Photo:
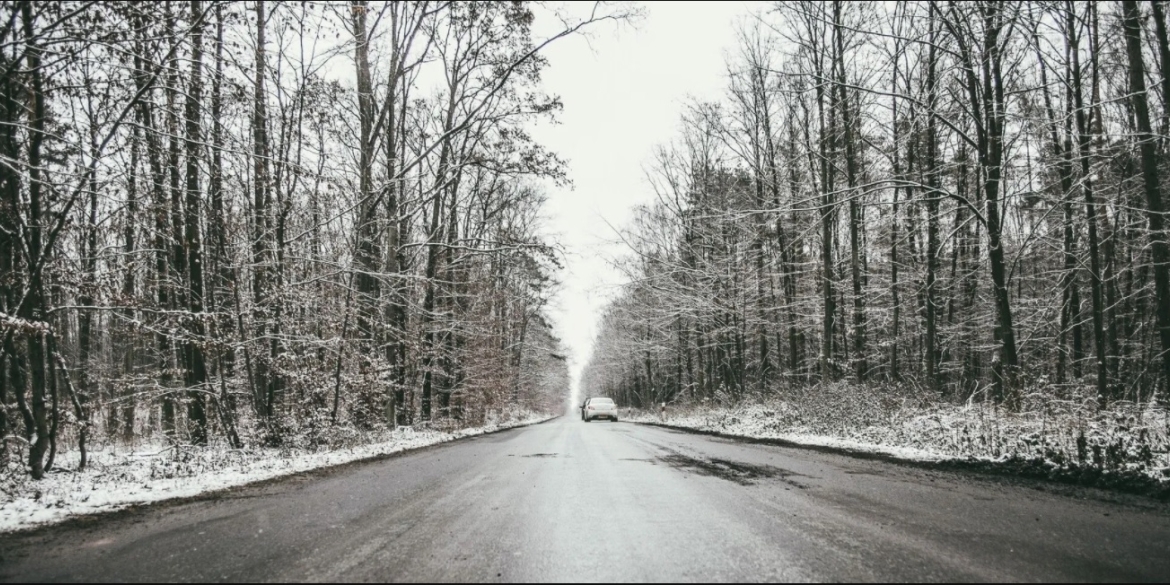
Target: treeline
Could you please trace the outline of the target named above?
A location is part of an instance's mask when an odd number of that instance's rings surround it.
[[[661,149],[648,172],[658,197],[626,231],[629,283],[606,313],[584,381],[587,394],[605,394],[636,406],[670,400],[736,400],[829,381],[856,384],[881,392],[908,385],[949,401],[993,400],[1014,408],[1025,395],[1105,402],[1164,400],[1170,369],[1170,260],[1164,216],[1170,148],[1170,47],[1165,2],[925,2],[859,3],[834,1],[777,2],[740,26],[738,44],[729,59],[727,97],[688,108],[680,137]]]
[[[339,426],[366,430],[442,419],[445,424],[475,424],[503,409],[548,409],[560,404],[569,374],[544,311],[559,263],[556,247],[540,237],[541,181],[563,179],[563,163],[524,133],[526,123],[555,115],[561,104],[540,89],[544,45],[614,15],[595,9],[582,19],[560,18],[551,38],[534,34],[535,7],[521,2],[225,2],[194,0],[158,2],[0,2],[0,324],[0,466],[17,452],[35,479],[52,466],[60,442],[80,448],[84,467],[86,442],[164,438],[176,444],[317,444]]]

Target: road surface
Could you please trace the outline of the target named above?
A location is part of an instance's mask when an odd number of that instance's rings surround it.
[[[800,449],[746,443],[627,423],[586,422],[563,418],[539,425],[473,438],[373,462],[238,490],[211,500],[156,506],[84,523],[0,537],[0,580],[11,581],[322,581],[522,581],[1047,580],[1170,580],[1170,513],[1165,505],[1138,499],[1119,501],[1046,491],[1041,484],[919,468]]]

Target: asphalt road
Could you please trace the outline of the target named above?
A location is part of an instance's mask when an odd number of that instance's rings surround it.
[[[567,417],[543,424],[464,440],[387,459],[235,491],[215,499],[160,506],[32,533],[0,536],[0,581],[322,581],[529,581],[1046,580],[1170,580],[1170,512],[1165,505],[1137,499],[1110,500],[1095,492],[1048,491],[1040,484],[920,468],[799,449],[745,443],[626,423],[584,422]]]

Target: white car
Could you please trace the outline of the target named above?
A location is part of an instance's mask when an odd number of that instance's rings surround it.
[[[582,412],[582,418],[586,422],[599,418],[605,418],[616,422],[618,419],[618,410],[616,405],[612,399],[603,397],[595,397],[587,400]]]

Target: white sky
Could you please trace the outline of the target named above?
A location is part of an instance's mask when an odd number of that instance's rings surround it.
[[[644,4],[645,16],[636,27],[601,25],[587,38],[565,38],[546,50],[550,65],[543,73],[544,89],[563,98],[564,108],[557,126],[545,124],[533,129],[533,138],[567,160],[573,189],[550,188],[547,212],[551,231],[557,234],[567,251],[563,288],[552,311],[560,336],[571,351],[570,363],[575,397],[581,368],[587,363],[599,318],[608,298],[622,281],[620,273],[610,266],[610,259],[622,252],[612,228],[626,225],[635,206],[654,199],[644,171],[655,146],[671,141],[677,133],[684,102],[689,98],[715,99],[722,95],[726,84],[725,54],[735,46],[734,23],[759,7],[742,2],[652,2]]]

